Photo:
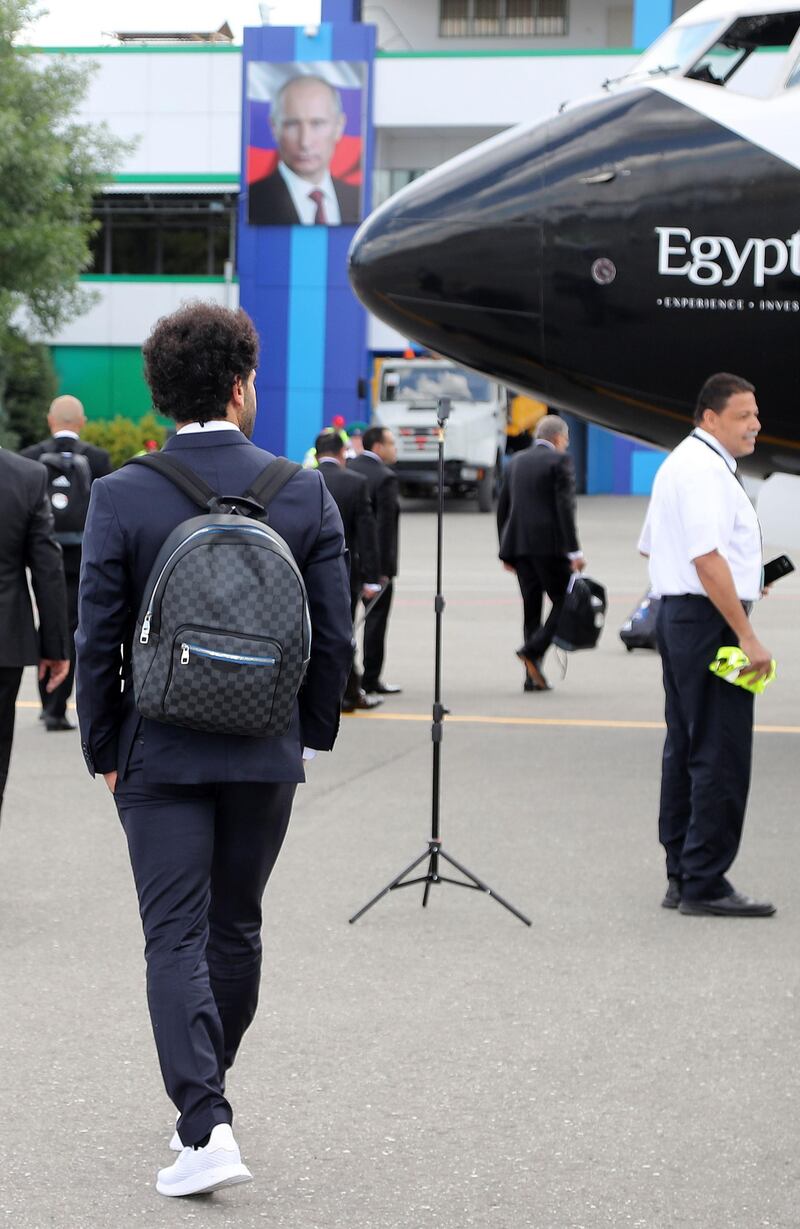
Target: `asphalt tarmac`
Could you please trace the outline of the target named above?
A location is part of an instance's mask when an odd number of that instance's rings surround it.
[[[580,500],[580,521],[590,572],[610,588],[608,625],[597,651],[575,655],[551,694],[524,694],[517,658],[522,614],[515,581],[497,563],[494,523],[469,504],[449,504],[446,522],[444,697],[451,710],[443,746],[442,833],[446,849],[532,918],[530,929],[485,894],[438,884],[423,911],[417,886],[390,894],[353,926],[347,918],[426,847],[430,816],[435,519],[430,504],[407,505],[401,529],[401,564],[385,677],[405,689],[374,714],[345,718],[336,750],[311,764],[265,903],[265,957],[261,1007],[229,1082],[237,1137],[256,1181],[202,1198],[167,1200],[154,1191],[155,1169],[169,1162],[174,1113],[162,1089],[146,1011],[141,932],[122,832],[105,786],[84,771],[76,734],[47,734],[38,722],[32,671],[25,678],[0,836],[0,1083],[0,1217],[14,1229],[193,1226],[291,1229],[607,1229],[796,1229],[800,1225],[797,1061],[800,831],[797,822],[800,580],[786,577],[756,613],[757,627],[779,661],[779,679],[759,701],[753,786],[743,845],[732,874],[738,888],[776,901],[775,918],[744,921],[685,917],[658,907],[666,883],[656,833],[662,704],[658,659],[649,652],[625,653],[616,631],[646,586],[645,566],[634,549],[644,501],[601,497]]]

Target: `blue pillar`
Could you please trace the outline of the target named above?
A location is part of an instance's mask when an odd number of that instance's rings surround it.
[[[656,39],[671,23],[673,19],[673,0],[634,0],[633,25],[633,45],[637,48],[644,49]]]
[[[358,8],[351,0],[325,0],[319,26],[248,29],[244,30],[242,132],[242,189],[240,197],[237,263],[242,307],[253,317],[263,344],[257,381],[259,411],[254,434],[255,443],[299,461],[323,426],[339,413],[348,421],[363,417],[357,395],[359,378],[367,376],[366,313],[348,285],[346,257],[356,226],[249,225],[248,219],[248,172],[258,178],[263,152],[248,129],[249,116],[258,132],[266,127],[268,102],[248,105],[248,66],[255,62],[273,66],[305,63],[324,73],[326,64],[363,65],[361,141],[362,217],[370,211],[373,137],[371,107],[375,28],[351,20]],[[351,99],[347,124],[353,122],[355,102]],[[345,138],[355,136],[348,126]]]

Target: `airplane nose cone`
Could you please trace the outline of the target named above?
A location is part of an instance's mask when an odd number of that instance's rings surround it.
[[[542,228],[531,206],[541,191],[543,168],[546,137],[543,125],[534,132],[503,134],[414,182],[376,210],[359,229],[350,248],[349,269],[352,286],[366,307],[402,335],[478,369],[490,369],[510,380],[513,372],[498,370],[499,354],[526,352],[533,364],[541,346]]]

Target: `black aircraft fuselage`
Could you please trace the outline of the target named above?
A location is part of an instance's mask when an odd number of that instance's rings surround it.
[[[598,424],[664,447],[674,446],[688,431],[698,390],[709,373],[730,370],[754,382],[765,423],[750,472],[800,471],[800,425],[794,348],[800,338],[800,173],[793,165],[655,86],[643,86],[608,95],[535,126],[498,137],[413,183],[369,217],[355,237],[350,256],[350,280],[366,307],[404,335],[456,361]],[[715,90],[697,82],[694,91]]]

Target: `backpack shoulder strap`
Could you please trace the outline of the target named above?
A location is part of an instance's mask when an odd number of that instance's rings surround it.
[[[301,470],[302,466],[283,457],[276,457],[255,479],[245,493],[245,496],[254,499],[266,509],[277,494],[295,474]]]
[[[125,464],[130,465],[134,464],[144,466],[159,473],[171,482],[199,507],[207,511],[211,501],[217,498],[217,493],[201,478],[190,469],[162,452],[130,458]]]

